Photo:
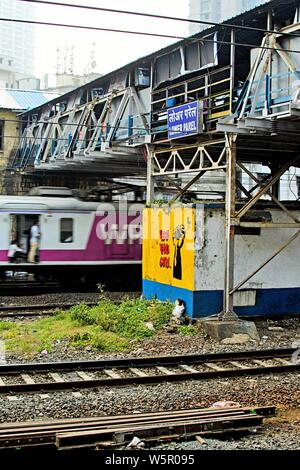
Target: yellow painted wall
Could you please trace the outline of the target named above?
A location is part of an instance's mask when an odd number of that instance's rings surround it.
[[[193,290],[195,285],[194,272],[194,251],[195,229],[195,209],[187,207],[178,207],[168,208],[152,208],[144,209],[143,214],[143,279],[154,281],[174,286]]]

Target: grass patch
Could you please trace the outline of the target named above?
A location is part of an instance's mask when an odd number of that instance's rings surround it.
[[[183,326],[179,326],[178,329],[179,334],[183,336],[196,336],[198,333],[198,331],[196,327],[192,325],[181,325]]]
[[[34,355],[46,349],[50,352],[54,350],[57,345],[61,340],[74,347],[83,348],[87,346],[106,352],[115,352],[128,350],[134,342],[151,337],[169,321],[172,310],[172,304],[166,302],[126,299],[119,305],[114,304],[102,295],[97,305],[91,308],[84,304],[77,305],[66,311],[58,311],[53,316],[35,320],[29,323],[0,322],[0,340],[4,340],[6,349],[15,353],[23,353],[29,355]]]
[[[71,308],[70,312],[72,320],[76,322],[80,325],[97,325],[104,331],[114,333],[119,336],[131,339],[138,340],[153,336],[156,331],[169,321],[172,307],[170,303],[157,301],[135,300],[126,299],[120,305],[116,305],[104,299],[99,302],[97,306],[90,308],[83,304]],[[154,329],[150,329],[147,323],[152,323]]]
[[[12,322],[0,322],[0,335],[2,331],[7,331],[14,328],[15,324]]]

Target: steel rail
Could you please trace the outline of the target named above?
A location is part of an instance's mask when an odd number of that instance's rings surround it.
[[[76,423],[66,423],[62,422],[57,424],[47,423],[41,425],[37,421],[36,426],[29,425],[25,426],[17,424],[13,429],[5,423],[0,432],[0,443],[7,439],[17,439],[26,434],[32,437],[49,437],[54,432],[80,432],[97,430],[101,427],[105,427],[130,426],[147,423],[178,422],[188,419],[207,419],[212,417],[217,419],[226,417],[229,418],[232,416],[243,416],[251,411],[260,416],[273,416],[275,413],[275,407],[264,407],[260,410],[245,408],[233,408],[209,410],[202,409],[190,410],[185,410],[181,412],[168,412],[154,413],[150,415],[144,414],[138,415],[118,416],[98,418],[93,422]]]
[[[208,362],[225,362],[231,360],[264,359],[291,357],[297,348],[284,348],[278,349],[253,350],[229,352],[184,355],[138,357],[94,360],[80,361],[66,361],[56,362],[4,364],[0,366],[0,376],[8,373],[15,374],[28,371],[33,372],[61,371],[84,370],[94,370],[108,368],[116,368],[141,367],[147,367],[163,365],[168,366],[183,364],[201,363]]]
[[[28,435],[18,434],[14,436],[5,436],[0,441],[0,451],[9,448],[53,447],[58,449],[89,448],[116,448],[128,443],[132,440],[132,437],[137,435],[149,444],[159,442],[174,440],[182,440],[200,433],[204,436],[211,436],[218,434],[249,431],[251,427],[256,427],[262,425],[263,417],[255,414],[248,414],[246,415],[225,415],[219,418],[209,417],[206,419],[188,419],[177,422],[173,420],[166,422],[149,423],[132,426],[133,425],[113,426],[109,428],[92,429],[85,431],[80,429],[76,432],[71,430],[66,432],[33,433]]]
[[[61,433],[57,433],[55,443],[57,448],[73,448],[79,446],[92,446],[98,445],[100,449],[104,443],[107,448],[107,441],[110,440],[109,447],[115,447],[129,443],[132,440],[133,436],[137,436],[147,442],[155,442],[165,440],[176,440],[194,436],[195,434],[208,432],[213,435],[215,431],[228,432],[233,431],[260,426],[264,418],[255,414],[248,414],[246,415],[226,416],[222,418],[218,418],[210,417],[206,419],[187,419],[177,422],[172,421],[164,423],[159,422],[155,423],[140,425],[115,427],[90,431],[82,431],[79,433],[73,432]]]
[[[192,364],[203,365],[210,370],[199,371],[180,368],[180,372],[175,371],[162,371],[162,375],[152,374],[145,374],[122,377],[117,374],[103,378],[89,378],[81,380],[66,380],[62,377],[60,381],[41,382],[27,381],[23,383],[5,384],[3,380],[0,386],[0,394],[34,392],[92,388],[107,386],[126,386],[130,385],[207,379],[272,373],[295,372],[300,371],[300,362],[294,362],[284,361],[278,365],[270,364],[261,365],[258,360],[258,366],[247,366],[237,367],[231,362],[259,359],[275,359],[287,357],[291,360],[291,356],[297,350],[293,349],[276,349],[274,350],[250,351],[226,353],[180,356],[172,356],[120,359],[93,361],[50,363],[10,364],[0,366],[0,376],[21,374],[23,372],[38,372],[43,373],[53,371],[79,371],[90,370],[107,372],[107,369],[122,369],[126,371],[134,366],[135,368],[169,366],[175,368],[184,365],[188,366]],[[231,368],[212,367],[207,363],[215,363],[229,364]]]
[[[91,427],[110,424],[116,422],[133,422],[145,419],[152,421],[158,418],[163,419],[167,419],[171,417],[191,416],[196,414],[199,416],[205,416],[208,414],[223,416],[224,413],[229,414],[239,412],[245,412],[254,411],[258,414],[264,416],[269,416],[275,413],[276,407],[272,405],[270,406],[263,406],[243,407],[238,406],[226,408],[219,408],[215,407],[207,408],[201,408],[183,409],[171,411],[164,411],[128,414],[120,415],[114,415],[90,417],[74,418],[60,419],[41,421],[40,420],[32,421],[0,423],[0,436],[6,433],[14,433],[23,431],[32,432],[36,430],[68,429]]]
[[[37,392],[85,389],[89,389],[107,386],[126,386],[131,385],[170,382],[175,382],[191,380],[200,380],[227,377],[233,377],[245,375],[257,375],[271,373],[296,372],[300,371],[300,364],[291,364],[289,365],[284,365],[261,367],[251,367],[243,369],[229,369],[217,371],[191,372],[187,372],[173,373],[169,375],[149,375],[142,377],[137,376],[135,377],[108,378],[84,380],[77,380],[57,382],[48,382],[16,384],[0,385],[0,394]]]
[[[285,348],[281,349],[254,350],[218,353],[213,353],[186,355],[164,356],[153,356],[138,358],[126,358],[108,359],[81,361],[68,361],[41,363],[7,364],[0,366],[0,375],[7,372],[18,373],[28,371],[37,372],[54,370],[59,371],[69,371],[79,369],[89,370],[107,368],[123,368],[135,366],[140,367],[146,367],[162,365],[174,365],[186,363],[202,363],[207,361],[214,362],[224,362],[232,359],[237,360],[257,359],[258,358],[271,359],[275,357],[291,357],[297,349],[293,348]]]
[[[13,279],[15,280],[9,280],[1,282],[0,283],[0,288],[3,289],[11,289],[32,288],[47,288],[51,287],[51,288],[60,286],[59,282],[53,281],[47,281],[43,283],[38,281],[30,281],[22,279],[17,279],[19,280]]]
[[[80,418],[39,422],[39,421],[15,423],[0,423],[0,448],[43,446],[49,446],[64,447],[93,444],[103,436],[111,438],[111,446],[118,445],[119,438],[127,440],[131,433],[136,431],[143,434],[149,440],[161,439],[163,433],[167,430],[176,428],[185,437],[187,429],[191,432],[198,432],[199,426],[205,433],[209,427],[209,432],[226,432],[235,428],[239,430],[246,426],[260,425],[263,418],[269,416],[274,416],[276,410],[275,406],[254,406],[252,407],[205,408],[124,415],[103,416],[91,418]]]

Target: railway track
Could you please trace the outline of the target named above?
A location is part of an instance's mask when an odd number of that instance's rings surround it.
[[[38,316],[46,314],[49,315],[54,314],[57,309],[61,310],[70,308],[74,306],[79,304],[78,300],[77,302],[71,303],[61,303],[53,304],[27,305],[5,306],[0,306],[0,317],[11,317],[30,316],[28,317],[34,316]],[[96,305],[96,302],[82,302],[88,306],[92,306]]]
[[[94,361],[12,364],[0,365],[0,394],[16,394],[21,393],[95,388],[103,386],[126,386],[134,384],[145,384],[176,381],[210,379],[214,378],[289,372],[300,372],[300,361],[292,362],[292,355],[296,349],[276,349],[274,350],[266,350],[179,356],[168,356],[104,360]]]
[[[23,280],[16,280],[10,281],[0,282],[0,289],[1,295],[11,294],[13,291],[14,295],[21,295],[24,293],[31,295],[37,294],[43,292],[49,292],[49,290],[53,291],[54,290],[58,292],[62,290],[62,286],[58,282],[54,281],[43,282]]]
[[[0,449],[19,447],[51,446],[60,449],[73,449],[77,447],[95,447],[105,449],[123,446],[129,443],[135,435],[148,444],[173,440],[180,440],[189,438],[201,433],[202,436],[248,430],[261,425],[264,417],[275,415],[275,406],[259,407],[253,407],[241,407],[221,409],[214,408],[202,409],[195,409],[114,416],[45,421],[36,421],[16,423],[0,423]]]

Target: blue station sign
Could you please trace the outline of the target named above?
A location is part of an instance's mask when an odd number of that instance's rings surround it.
[[[168,109],[168,114],[167,118],[168,126],[168,139],[175,139],[197,134],[199,133],[199,101],[195,101],[183,105]]]

